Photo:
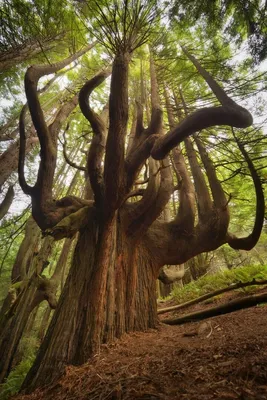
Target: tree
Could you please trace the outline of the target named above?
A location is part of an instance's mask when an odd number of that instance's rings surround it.
[[[267,27],[266,20],[267,6],[266,2],[258,0],[251,0],[247,1],[239,0],[206,0],[199,2],[179,0],[174,2],[174,4],[171,8],[170,14],[173,19],[183,24],[193,23],[201,19],[204,24],[208,36],[219,30],[223,30],[225,36],[228,36],[227,40],[229,41],[234,39],[236,43],[242,43],[244,38],[248,39],[249,48],[255,63],[259,62],[266,58],[267,50]]]
[[[33,187],[27,183],[24,174],[25,142],[25,106],[20,114],[20,142],[19,178],[21,189],[32,198],[32,215],[41,229],[58,240],[79,233],[70,271],[56,310],[35,362],[24,383],[24,388],[31,390],[52,382],[62,373],[66,364],[81,364],[99,349],[100,345],[133,330],[144,330],[157,325],[155,281],[163,265],[180,265],[198,254],[213,250],[226,243],[234,248],[249,249],[255,245],[260,235],[264,216],[264,201],[260,180],[244,146],[235,133],[234,137],[247,163],[255,184],[257,196],[256,218],[253,230],[249,236],[239,239],[228,232],[229,220],[229,202],[216,175],[215,167],[202,142],[194,133],[212,127],[226,125],[244,130],[252,124],[252,115],[229,97],[208,71],[204,68],[185,46],[181,46],[182,56],[191,61],[193,67],[207,84],[217,99],[212,106],[189,110],[181,91],[176,88],[175,93],[180,110],[174,119],[168,114],[169,132],[164,132],[160,92],[161,86],[158,82],[153,45],[158,38],[153,35],[153,26],[160,28],[160,23],[156,21],[157,8],[153,1],[124,2],[81,3],[80,12],[89,30],[93,30],[99,42],[113,55],[112,67],[105,67],[96,73],[83,85],[79,93],[79,103],[82,114],[89,123],[93,132],[91,143],[87,156],[85,199],[70,195],[54,201],[53,188],[57,157],[58,133],[57,124],[48,126],[44,117],[37,90],[39,80],[46,75],[60,71],[70,59],[50,65],[35,65],[28,68],[25,77],[25,91],[29,110],[40,144],[41,159],[36,183]],[[146,53],[145,44],[150,41],[150,102],[145,94],[145,84],[141,84],[141,95],[137,100],[129,137],[128,132],[130,107],[129,102],[129,77],[131,63],[138,51]],[[111,75],[108,121],[90,107],[92,93]],[[174,191],[178,191],[179,203],[176,216],[169,223],[160,218]],[[185,162],[184,151],[180,145],[184,140],[189,163]],[[189,136],[193,136],[200,155],[199,159],[193,143]],[[143,114],[144,104],[147,112],[145,128]],[[175,171],[174,180],[171,169],[171,160]],[[170,88],[166,87],[166,103]],[[140,177],[144,172],[145,178],[140,184]],[[192,185],[190,170],[195,181]]]

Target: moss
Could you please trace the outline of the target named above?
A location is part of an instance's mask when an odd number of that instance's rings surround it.
[[[248,266],[236,268],[231,270],[226,270],[222,272],[215,274],[211,275],[207,275],[202,277],[196,281],[191,282],[183,287],[184,288],[178,287],[174,288],[171,294],[178,304],[191,300],[208,293],[216,290],[221,289],[235,283],[242,282],[248,282],[254,279],[259,280],[267,279],[267,265],[251,265],[253,266]],[[255,289],[255,286],[251,286],[240,290],[247,291],[251,291]]]

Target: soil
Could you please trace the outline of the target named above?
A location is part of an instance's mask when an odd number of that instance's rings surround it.
[[[114,343],[102,346],[100,353],[87,363],[78,367],[71,366],[67,367],[65,375],[54,385],[42,391],[37,391],[28,396],[18,395],[15,400],[72,400],[76,399],[83,400],[127,400],[135,399],[152,400],[162,399],[211,400],[216,399],[267,400],[267,305],[261,305],[252,308],[208,319],[204,321],[177,326],[170,326],[160,323],[158,329],[125,335]],[[214,299],[212,304],[199,304],[186,309],[182,313],[187,313],[228,301],[243,294],[228,293],[219,299]],[[182,316],[181,311],[160,315],[161,319]],[[159,307],[165,307],[172,304],[159,304]]]

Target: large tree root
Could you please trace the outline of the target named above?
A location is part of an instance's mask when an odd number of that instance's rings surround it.
[[[217,290],[201,296],[197,298],[184,303],[169,307],[161,309],[158,310],[157,313],[160,314],[166,313],[170,311],[177,310],[179,310],[187,307],[204,301],[211,298],[219,295],[226,292],[245,287],[255,285],[267,285],[267,280],[265,280],[257,281],[253,279],[252,281],[246,282],[239,282],[235,284],[231,284],[231,285],[225,288]]]
[[[200,311],[188,314],[176,319],[168,319],[161,321],[164,323],[170,325],[178,325],[190,322],[193,322],[220,315],[230,313],[238,310],[252,307],[261,303],[267,303],[267,293],[263,293],[265,294],[252,295],[244,298],[231,301],[228,303],[202,311]]]

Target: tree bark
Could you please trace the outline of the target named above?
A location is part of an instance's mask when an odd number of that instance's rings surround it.
[[[42,317],[42,319],[38,333],[38,337],[40,340],[42,342],[44,338],[46,330],[48,325],[51,312],[51,309],[49,305],[47,305],[47,307]]]
[[[13,200],[15,193],[13,187],[14,186],[10,186],[1,204],[0,205],[0,220],[6,215],[9,210],[10,207],[13,201]]]
[[[91,210],[90,223],[80,234],[76,247],[72,266],[64,288],[63,293],[35,362],[22,387],[30,391],[40,386],[50,384],[58,378],[63,372],[66,364],[83,364],[94,352],[99,351],[100,344],[108,342],[128,331],[135,330],[145,330],[149,328],[155,328],[157,324],[155,283],[156,279],[156,271],[151,264],[146,249],[142,245],[130,240],[125,234],[118,214],[112,220],[103,224],[96,210]]]

